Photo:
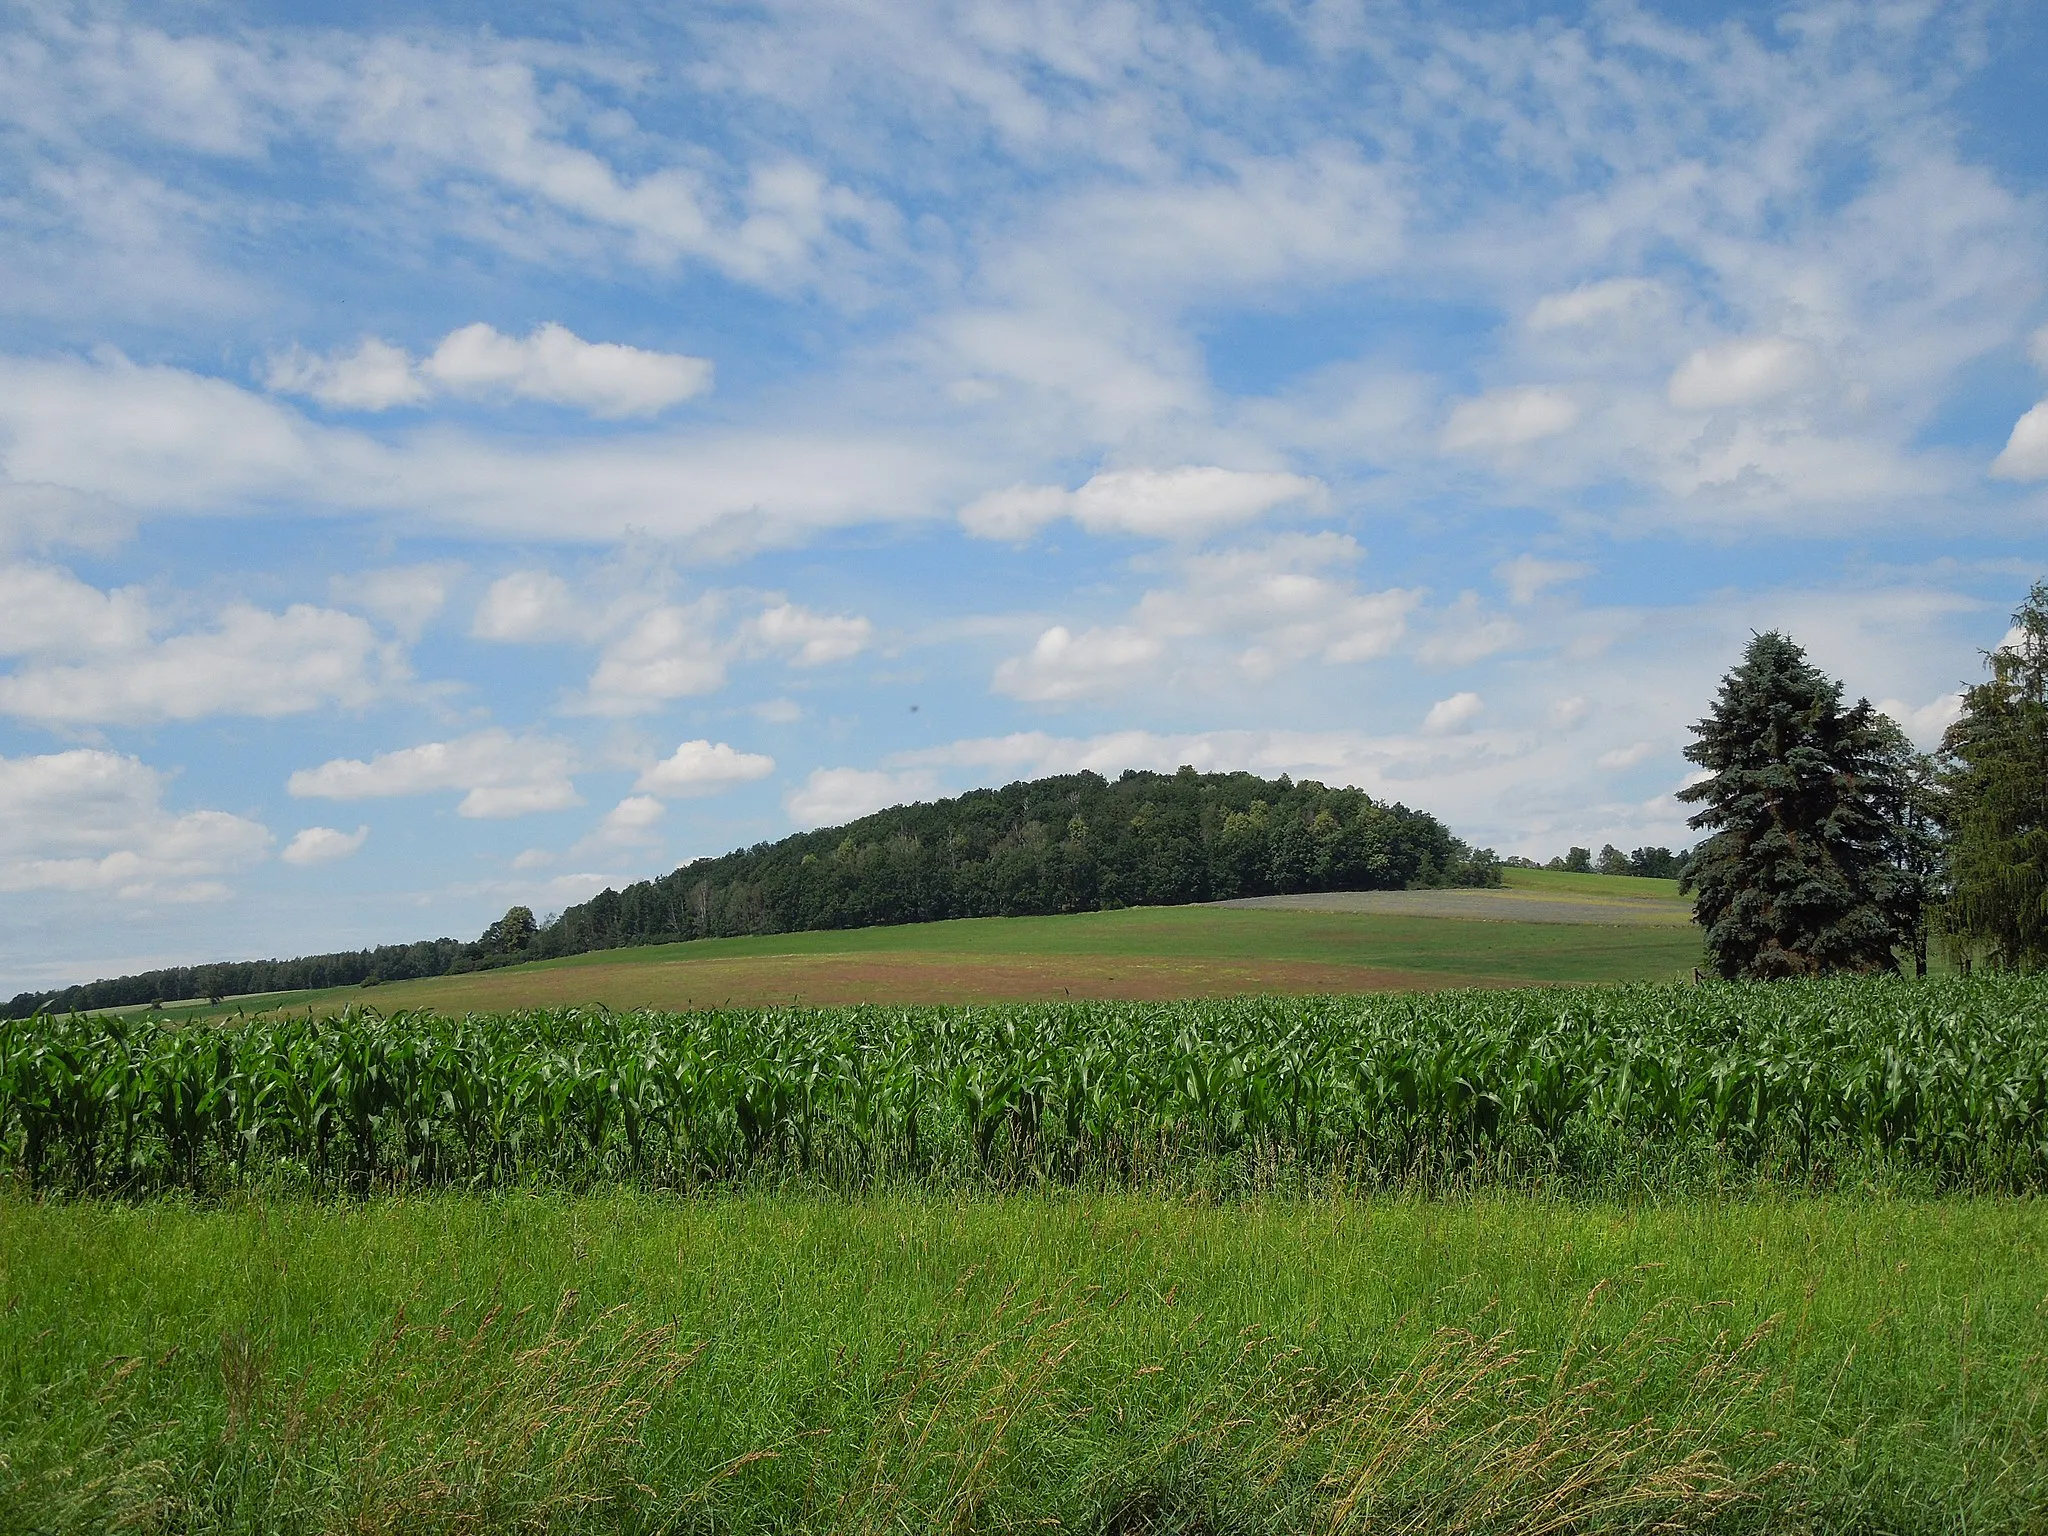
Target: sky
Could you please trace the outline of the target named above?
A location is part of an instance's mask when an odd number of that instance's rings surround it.
[[[1085,767],[1283,771],[1424,808],[1502,855],[1683,843],[1687,734],[1752,632],[1778,628],[1931,747],[2048,555],[2048,10],[2028,3],[1767,6],[835,0],[639,8],[603,3],[321,7],[0,5],[0,993],[179,962],[313,952],[478,930],[515,902],[544,913],[687,861],[905,801]]]

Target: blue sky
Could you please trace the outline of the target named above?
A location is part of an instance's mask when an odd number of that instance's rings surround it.
[[[159,965],[474,932],[514,901],[546,911],[689,859],[917,797],[1087,766],[1283,770],[1407,801],[1505,853],[1681,842],[1685,734],[1751,630],[1777,626],[1931,745],[2048,554],[2048,163],[2040,121],[2048,31],[2038,6],[1652,7],[844,3],[709,7],[367,6],[336,31],[331,8],[11,6],[0,34],[0,989]]]

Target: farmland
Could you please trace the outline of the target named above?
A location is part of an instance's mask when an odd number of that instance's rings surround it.
[[[318,1190],[615,1181],[682,1189],[795,1180],[832,1188],[1173,1182],[1204,1168],[1234,1186],[1283,1173],[1368,1187],[1546,1183],[1622,1190],[1728,1178],[1821,1187],[1868,1175],[1933,1188],[2036,1190],[2048,1175],[2048,986],[2026,978],[1951,978],[1682,987],[1558,988],[1327,998],[1015,1005],[969,1010],[895,1008],[728,1010],[672,1015],[573,1009],[459,1018],[422,1014],[265,1018],[217,1028],[85,1017],[0,1024],[0,1162],[38,1188],[110,1193],[275,1183]]]
[[[952,1004],[1080,998],[1140,1000],[1680,979],[1700,962],[1699,940],[1673,882],[1515,869],[1504,889],[1366,893],[1318,907],[1310,896],[1249,904],[1129,909],[1051,917],[970,919],[615,949],[432,979],[235,999],[222,1006],[172,1005],[169,1016],[193,1019],[281,1009],[336,1011],[355,1004],[455,1013],[596,1004],[618,1009],[877,1003]]]
[[[1446,933],[1431,991],[653,1011],[574,1005],[461,1015],[345,1006],[222,1018],[46,1017],[0,1028],[0,1528],[37,1532],[925,1531],[1546,1533],[1649,1530],[2036,1533],[2048,1491],[2048,981],[2004,975],[1736,984],[1450,986],[1458,954],[1568,968],[1624,934],[1668,940],[1670,897],[1550,884],[1500,892],[1376,892],[1377,909],[1196,908],[959,926],[982,957],[1045,955],[1033,926],[1092,935],[1104,966],[1165,954],[1210,962],[1234,923],[1272,952],[1405,924]],[[782,967],[807,943],[930,944],[914,928],[745,942]],[[1416,899],[1502,902],[1502,919],[1392,909]],[[602,974],[618,957],[588,956],[524,974]],[[1636,920],[1590,921],[1576,907],[1639,900]]]

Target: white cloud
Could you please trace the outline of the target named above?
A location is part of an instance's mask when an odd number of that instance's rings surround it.
[[[766,723],[778,725],[793,724],[802,719],[805,713],[803,707],[795,701],[787,698],[774,698],[748,706],[749,712]]]
[[[1666,296],[1661,284],[1638,278],[1614,278],[1582,285],[1567,291],[1545,295],[1530,310],[1526,322],[1530,330],[1539,332],[1582,327],[1597,322],[1640,313],[1658,305]]]
[[[170,812],[162,806],[163,776],[134,757],[105,750],[79,749],[50,755],[0,759],[0,891],[107,893],[129,900],[187,901],[217,899],[229,893],[220,877],[245,869],[266,856],[272,838],[257,821],[219,811]]]
[[[803,786],[789,794],[785,807],[796,825],[807,828],[848,822],[887,807],[931,797],[936,792],[937,778],[926,770],[885,771],[844,768],[814,769]]]
[[[470,633],[478,638],[512,642],[587,637],[593,632],[593,607],[576,599],[563,579],[547,571],[516,571],[492,583],[474,614]]]
[[[64,655],[137,650],[148,643],[150,617],[145,599],[137,587],[105,593],[54,567],[20,564],[0,566],[0,656]]]
[[[1043,525],[1071,513],[1074,493],[1057,486],[1018,485],[986,493],[961,510],[959,519],[968,532],[978,537],[1019,542],[1030,538]]]
[[[1758,403],[1775,398],[1807,382],[1815,372],[1815,360],[1806,346],[1779,335],[1740,339],[1693,352],[1671,377],[1666,392],[1671,405],[1684,411],[1706,411]]]
[[[589,343],[555,322],[544,323],[523,338],[509,337],[480,321],[448,333],[429,356],[416,364],[402,347],[367,337],[352,351],[323,357],[295,348],[271,361],[264,382],[275,392],[302,395],[332,408],[375,412],[424,401],[434,392],[475,397],[506,396],[577,407],[603,419],[651,415],[710,389],[713,370],[709,360],[612,343]]]
[[[2048,401],[2042,401],[2023,414],[2013,428],[2006,444],[1991,466],[1991,473],[2001,478],[2023,480],[2048,478]]]
[[[1496,565],[1493,572],[1508,592],[1510,601],[1517,606],[1527,606],[1550,587],[1579,579],[1593,573],[1594,567],[1584,562],[1546,560],[1533,555],[1525,554]]]
[[[1555,388],[1524,386],[1491,390],[1480,396],[1461,400],[1453,408],[1440,438],[1443,450],[1454,453],[1483,453],[1514,449],[1569,430],[1579,420],[1579,406],[1570,394]]]
[[[1028,653],[1004,660],[996,669],[992,686],[996,692],[1034,702],[1064,701],[1095,694],[1120,692],[1148,672],[1166,654],[1162,639],[1128,626],[1092,628],[1076,633],[1060,624],[1044,630]]]
[[[791,664],[804,668],[850,659],[866,648],[873,636],[873,624],[862,616],[819,614],[787,601],[763,610],[748,626],[748,637],[768,649],[790,653]]]
[[[279,614],[235,603],[224,609],[214,630],[111,651],[71,664],[39,663],[0,679],[0,712],[51,724],[150,723],[227,714],[279,717],[332,706],[357,707],[373,701],[382,689],[380,675],[402,670],[361,617],[299,604]]]
[[[1521,643],[1524,636],[1520,625],[1506,616],[1486,613],[1480,606],[1476,594],[1468,592],[1439,616],[1435,630],[1417,649],[1418,658],[1430,666],[1465,666]]]
[[[655,710],[671,700],[713,692],[725,684],[727,647],[713,631],[715,603],[703,599],[688,606],[665,604],[649,610],[605,647],[580,707],[592,714],[627,715]]]
[[[962,510],[960,519],[969,532],[987,538],[1023,540],[1054,518],[1068,516],[1092,533],[1175,539],[1199,539],[1222,529],[1254,520],[1281,505],[1317,497],[1323,489],[1316,480],[1285,472],[1232,470],[1214,466],[1183,466],[1175,469],[1103,471],[1071,493],[1057,487],[1021,485],[986,494]]]
[[[575,753],[566,743],[544,738],[516,738],[499,727],[446,742],[428,743],[375,756],[369,760],[339,759],[291,774],[287,788],[294,797],[354,800],[460,790],[459,815],[473,818],[503,818],[561,809],[582,803],[569,776],[576,766]]]
[[[352,834],[321,826],[304,828],[294,835],[280,855],[284,862],[296,865],[306,865],[329,862],[351,856],[363,846],[369,833],[368,825],[361,825]]]
[[[557,323],[542,324],[522,340],[506,336],[482,322],[452,331],[420,366],[420,373],[449,392],[486,395],[496,393],[582,408],[600,417],[651,415],[711,388],[713,365],[703,358],[645,350],[623,344],[586,342]]]
[[[1895,698],[1881,699],[1876,706],[1880,711],[1893,719],[1915,743],[1924,749],[1931,750],[1938,745],[1947,728],[1962,716],[1963,698],[1961,692],[1950,692],[1938,696],[1926,704],[1917,707]]]
[[[1656,742],[1638,741],[1627,746],[1609,751],[1598,756],[1595,761],[1598,768],[1611,771],[1621,770],[1635,766],[1651,756],[1657,749]]]
[[[798,543],[821,529],[934,517],[957,495],[975,456],[957,445],[886,425],[641,432],[562,437],[489,437],[452,429],[379,437],[351,428],[314,423],[279,401],[183,370],[138,365],[105,351],[93,359],[0,357],[0,443],[7,445],[0,511],[28,496],[30,527],[74,528],[168,514],[212,516],[273,511],[281,502],[310,510],[403,517],[412,531],[433,527],[552,542],[602,543],[634,534],[721,556]]]
[[[656,829],[665,814],[665,807],[660,800],[648,795],[633,795],[624,798],[602,818],[597,827],[571,850],[572,855],[602,847],[644,847],[660,841]]]
[[[375,338],[366,337],[350,352],[320,356],[296,347],[270,360],[263,382],[274,392],[304,396],[330,408],[376,412],[424,400],[430,392],[426,383],[415,373],[411,357],[404,349]]]
[[[1260,545],[1184,554],[1177,561],[1181,585],[1147,590],[1124,623],[1076,631],[1060,624],[1043,631],[1031,651],[1000,663],[992,684],[997,692],[1041,703],[1120,693],[1156,683],[1167,670],[1177,685],[1203,692],[1241,683],[1262,684],[1295,663],[1312,659],[1328,664],[1353,664],[1386,655],[1399,643],[1422,594],[1401,588],[1367,593],[1328,571],[1360,560],[1363,551],[1347,535],[1324,534],[1279,536]]]
[[[682,742],[673,754],[640,774],[634,788],[660,795],[687,797],[713,795],[765,777],[774,771],[775,761],[768,755],[740,752],[725,743],[700,739]]]
[[[1425,735],[1446,735],[1466,730],[1485,708],[1479,694],[1465,690],[1436,702],[1425,716],[1421,729]]]
[[[353,603],[389,624],[401,637],[414,641],[446,604],[448,586],[457,569],[447,565],[429,564],[387,568],[331,578],[330,591],[338,600]]]

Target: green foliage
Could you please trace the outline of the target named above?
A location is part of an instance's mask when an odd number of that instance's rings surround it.
[[[1953,886],[1944,913],[1945,927],[1960,958],[1981,954],[1997,967],[2035,971],[2048,964],[2048,582],[2037,583],[2014,618],[2013,641],[1987,654],[1992,677],[1966,691],[1962,715],[1946,734],[1941,749],[1943,813],[1951,839],[1949,874]]]
[[[847,1187],[896,1178],[970,1184],[1036,1179],[1122,1182],[1213,1159],[1271,1159],[1373,1181],[1497,1176],[1503,1169],[1598,1181],[1616,1167],[1725,1164],[1808,1182],[1847,1162],[1876,1160],[1941,1181],[2048,1189],[2048,989],[2029,979],[1984,976],[1918,983],[1842,979],[1776,987],[1634,988],[1135,1004],[644,1014],[573,1010],[453,1019],[423,1014],[267,1020],[216,1030],[83,1018],[10,1023],[0,1030],[0,1161],[39,1189],[144,1190],[284,1177],[324,1188],[621,1179],[667,1186],[795,1176]]]
[[[519,955],[530,947],[538,930],[538,925],[531,908],[515,904],[503,917],[487,927],[478,941],[478,948],[490,955]]]
[[[850,928],[964,917],[1041,915],[1310,891],[1499,884],[1499,866],[1490,851],[1472,851],[1433,816],[1372,800],[1361,791],[1245,774],[1200,774],[1186,767],[1174,775],[1129,771],[1113,782],[1087,771],[886,810],[854,822],[692,864],[663,878],[608,892],[563,912],[536,940],[535,953],[548,955],[695,938]]]
[[[1895,947],[1910,940],[1908,907],[1916,907],[1898,873],[1894,810],[1904,797],[1894,728],[1864,700],[1844,711],[1841,686],[1811,665],[1797,644],[1775,632],[1757,636],[1724,681],[1712,712],[1692,730],[1699,739],[1685,752],[1710,775],[1679,793],[1679,800],[1705,806],[1688,824],[1711,833],[1689,856],[1683,879],[1698,894],[1695,909],[1712,966],[1723,976],[1762,978],[1896,969]]]

